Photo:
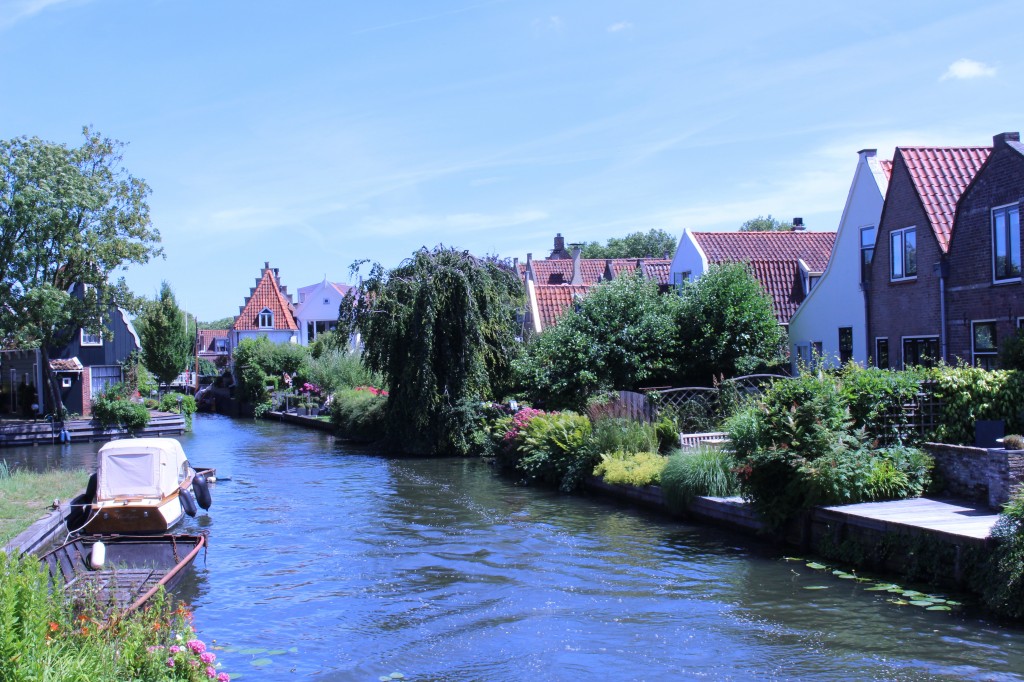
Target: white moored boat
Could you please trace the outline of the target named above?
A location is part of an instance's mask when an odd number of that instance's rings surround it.
[[[113,441],[99,449],[97,471],[90,480],[86,493],[75,499],[67,521],[69,530],[90,534],[154,534],[165,533],[181,521],[186,513],[194,517],[199,506],[208,509],[211,502],[207,480],[191,467],[179,442],[170,438],[142,438]]]

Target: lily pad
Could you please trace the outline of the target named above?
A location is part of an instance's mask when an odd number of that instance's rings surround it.
[[[828,589],[828,586],[819,585],[816,585],[812,586],[806,586],[802,589],[809,590],[823,590]]]
[[[821,564],[816,562],[808,562],[806,566],[814,570],[823,570],[827,569],[827,566]]]
[[[248,655],[252,655],[265,653],[267,650],[264,648],[249,648],[245,649],[240,649],[237,653]]]
[[[857,577],[856,575],[849,573],[840,571],[832,573],[841,579],[847,580],[856,579]]]
[[[960,602],[952,600],[946,600],[945,604],[952,607],[959,606],[963,605]]]
[[[298,647],[292,647],[288,649],[289,654],[290,653],[294,653],[295,654],[299,653],[299,651]]]
[[[879,592],[883,591],[888,592],[893,591],[897,586],[890,584],[878,584],[864,589],[867,591],[875,591]]]
[[[389,675],[389,679],[396,680],[401,680],[405,679],[405,675],[399,672],[394,672]]]
[[[902,599],[889,599],[888,601],[893,604],[902,606],[905,605],[909,605],[910,602],[907,601]]]
[[[288,653],[286,650],[282,649],[277,649],[279,650],[271,650],[266,653],[267,656],[277,656],[282,655]]]
[[[250,661],[250,665],[257,667],[264,667],[273,663],[272,659],[264,657]]]
[[[950,606],[944,604],[940,605],[936,605],[926,608],[926,610],[931,611],[951,611],[952,609]]]
[[[804,559],[795,557],[783,557],[783,560],[788,561],[805,561]]]
[[[927,607],[934,606],[935,602],[928,600],[916,599],[909,602],[912,605],[922,607]]]

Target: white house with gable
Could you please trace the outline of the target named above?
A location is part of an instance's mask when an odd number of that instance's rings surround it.
[[[330,282],[325,277],[322,282],[298,289],[298,303],[295,310],[295,315],[299,330],[299,344],[308,345],[321,333],[337,330],[340,304],[347,292],[352,288],[348,285]]]
[[[819,362],[826,366],[835,366],[852,360],[866,366],[871,355],[868,347],[864,281],[873,257],[876,235],[892,168],[892,161],[878,159],[874,148],[859,151],[859,157],[830,258],[818,283],[808,294],[791,318],[789,328],[789,341],[794,374],[801,362],[807,367]]]

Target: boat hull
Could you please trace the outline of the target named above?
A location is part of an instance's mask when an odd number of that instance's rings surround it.
[[[185,513],[177,491],[160,500],[142,500],[114,501],[93,504],[90,514],[90,519],[80,531],[87,534],[145,534],[153,535],[166,533],[183,520]]]

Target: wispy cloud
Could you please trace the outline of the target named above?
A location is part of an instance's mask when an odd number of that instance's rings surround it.
[[[607,31],[610,33],[615,33],[628,30],[633,28],[633,24],[629,22],[617,22],[607,27]]]
[[[6,0],[0,3],[0,29],[11,27],[19,22],[30,18],[51,7],[59,5],[82,4],[92,0]]]
[[[940,80],[947,80],[952,79],[963,80],[990,77],[996,76],[996,68],[975,60],[962,58],[955,61],[950,65],[945,73],[941,76]]]

